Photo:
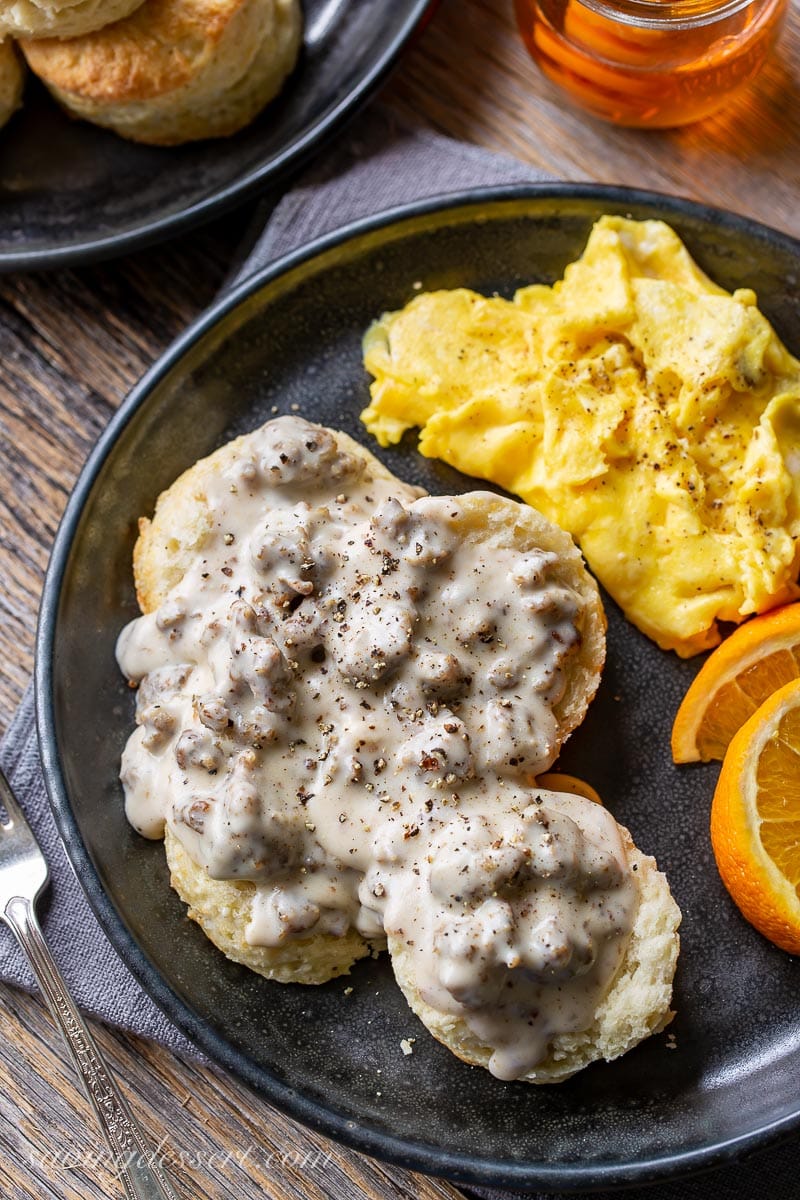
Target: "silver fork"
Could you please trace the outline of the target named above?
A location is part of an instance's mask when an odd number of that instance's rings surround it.
[[[0,810],[4,808],[8,818],[0,823],[0,915],[9,927],[29,960],[51,1013],[65,1040],[87,1096],[97,1116],[113,1157],[116,1170],[130,1200],[180,1200],[107,1069],[97,1045],[85,1024],[46,945],[35,912],[35,902],[50,878],[47,863],[1,769],[0,771]]]

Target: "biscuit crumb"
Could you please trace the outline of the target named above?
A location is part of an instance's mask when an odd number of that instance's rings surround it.
[[[403,1055],[408,1056],[413,1053],[413,1044],[416,1039],[414,1038],[405,1038],[401,1040],[400,1045]]]

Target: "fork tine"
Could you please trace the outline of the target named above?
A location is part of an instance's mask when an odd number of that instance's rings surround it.
[[[28,823],[14,795],[10,785],[2,769],[0,767],[0,803],[5,809],[12,823],[19,823],[24,827],[28,827]]]

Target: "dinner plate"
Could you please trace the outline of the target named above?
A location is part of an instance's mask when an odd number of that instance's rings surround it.
[[[138,515],[151,512],[157,493],[200,456],[278,412],[295,412],[347,432],[371,447],[394,473],[437,494],[468,490],[475,482],[418,454],[414,436],[386,452],[370,442],[358,420],[369,393],[359,342],[371,319],[425,289],[463,285],[509,296],[521,283],[555,280],[582,249],[593,221],[605,211],[667,219],[710,275],[728,288],[755,285],[763,308],[790,346],[800,346],[800,243],[743,219],[654,194],[596,187],[541,185],[472,193],[429,201],[358,223],[280,261],[220,301],[182,336],[134,390],[98,444],[75,488],[58,533],[45,586],[38,643],[37,696],[42,753],[54,811],[71,861],[108,936],[149,994],[197,1045],[295,1117],[370,1154],[465,1182],[572,1190],[655,1180],[728,1161],[800,1126],[800,964],[748,927],[730,901],[715,870],[707,829],[716,765],[672,766],[668,739],[675,710],[699,664],[664,652],[629,625],[609,599],[608,663],[597,699],[560,758],[562,768],[590,780],[645,852],[655,854],[685,915],[670,1037],[657,1035],[612,1064],[596,1064],[558,1087],[505,1083],[460,1062],[426,1033],[394,984],[387,956],[357,964],[349,978],[315,988],[271,983],[224,958],[190,921],[169,886],[162,846],[138,837],[124,819],[118,760],[133,721],[133,699],[114,663],[114,644],[121,626],[136,615],[130,563]],[[413,1055],[401,1053],[401,1039],[415,1037]]]
[[[23,107],[0,133],[0,270],[37,268],[97,260],[163,239],[207,219],[282,178],[331,137],[340,124],[377,88],[436,0],[302,0],[305,17],[304,44],[298,64],[280,96],[248,127],[231,137],[166,148],[142,146],[86,122],[71,119],[55,103],[36,79],[29,76]]]

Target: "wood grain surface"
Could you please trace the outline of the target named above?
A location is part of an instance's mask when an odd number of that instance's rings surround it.
[[[0,279],[0,712],[0,731],[5,729],[30,677],[38,597],[52,539],[68,493],[89,448],[131,385],[170,341],[213,297],[228,269],[248,214],[239,212],[172,243],[109,264],[41,275],[18,274]],[[684,130],[648,133],[611,128],[581,115],[537,72],[516,35],[510,0],[444,0],[429,26],[406,55],[382,95],[390,107],[453,136],[515,155],[566,179],[622,183],[680,194],[752,216],[800,237],[800,14],[793,3],[779,50],[751,89],[715,117]],[[139,1116],[163,1147],[186,1197],[402,1197],[443,1200],[459,1195],[452,1186],[367,1160],[295,1125],[237,1082],[213,1068],[180,1061],[162,1048],[96,1025],[98,1037]],[[2,1194],[11,1200],[114,1197],[120,1192],[70,1068],[66,1064],[41,1001],[0,985],[0,1170]]]

